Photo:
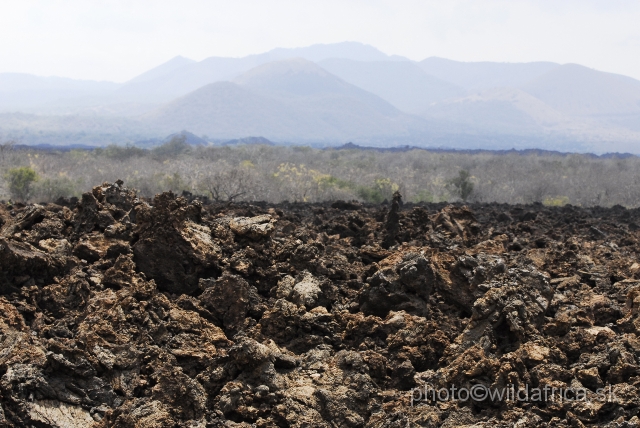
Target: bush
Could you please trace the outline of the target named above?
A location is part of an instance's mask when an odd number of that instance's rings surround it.
[[[36,197],[38,201],[47,202],[55,201],[61,197],[66,198],[72,197],[74,196],[79,197],[81,193],[80,186],[69,178],[65,176],[54,178],[48,178],[39,180],[34,187],[33,192],[34,197]]]
[[[417,193],[413,199],[414,204],[415,203],[426,202],[430,203],[435,202],[436,198],[434,196],[430,191],[426,190],[422,190]]]
[[[237,169],[224,162],[216,163],[211,172],[205,176],[202,187],[204,191],[208,192],[211,198],[215,201],[232,201],[244,197],[255,185],[252,172],[253,164],[249,161],[242,161]]]
[[[20,201],[26,201],[29,199],[32,185],[38,178],[36,171],[29,167],[20,167],[9,169],[5,175],[5,179],[8,183],[10,192],[13,198]]]
[[[179,155],[190,151],[191,149],[190,145],[186,141],[186,136],[182,135],[172,137],[170,141],[152,149],[152,153],[157,157],[162,159],[171,158],[175,157]]]
[[[189,185],[182,177],[179,173],[175,172],[172,174],[167,174],[162,177],[160,181],[162,189],[167,189],[172,191],[176,193],[179,193],[184,190],[189,190]]]
[[[473,192],[474,188],[474,183],[470,181],[471,176],[467,170],[460,170],[458,177],[451,180],[451,184],[453,185],[455,193],[465,202]]]
[[[377,178],[372,186],[362,186],[358,188],[356,192],[358,196],[366,202],[373,203],[380,203],[386,200],[391,200],[394,192],[399,190],[399,185],[393,182],[388,178]]]
[[[553,206],[557,207],[562,206],[569,204],[570,200],[567,196],[558,196],[556,197],[548,197],[544,199],[543,204],[546,206]]]
[[[368,187],[362,186],[357,189],[357,196],[366,202],[373,203],[381,203],[385,199],[381,192],[379,188],[373,187]]]

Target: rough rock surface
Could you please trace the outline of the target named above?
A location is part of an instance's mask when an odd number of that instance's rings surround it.
[[[338,202],[331,204],[246,204],[204,205],[165,193],[148,202],[141,199],[121,182],[99,185],[74,204],[0,206],[0,426],[75,427],[455,427],[637,427],[640,422],[640,210],[496,205],[402,205],[399,193],[390,207]],[[588,401],[554,400],[416,400],[416,389],[427,384],[434,388],[517,387],[585,388]],[[600,401],[596,393],[602,387],[614,398]]]

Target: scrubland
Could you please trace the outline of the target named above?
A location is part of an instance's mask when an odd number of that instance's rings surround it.
[[[308,147],[255,145],[233,146],[190,146],[179,140],[175,140],[150,150],[133,147],[112,146],[91,150],[77,150],[65,151],[5,148],[0,155],[0,173],[4,178],[0,190],[0,199],[8,200],[25,199],[32,202],[54,201],[60,197],[77,197],[98,183],[120,179],[137,190],[140,196],[149,197],[168,189],[180,194],[184,191],[218,201],[317,202],[343,199],[377,203],[389,200],[394,191],[399,190],[407,202],[455,202],[542,203],[546,205],[606,206],[621,205],[634,208],[640,200],[640,158],[633,156],[598,157],[591,155],[541,152],[471,153],[421,150],[391,151],[377,151],[358,149],[317,149]],[[36,173],[35,181],[26,183],[27,188],[17,194],[10,189],[9,170],[28,167]]]

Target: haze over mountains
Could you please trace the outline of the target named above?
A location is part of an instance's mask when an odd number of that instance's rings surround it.
[[[339,145],[351,141],[361,144],[382,146],[407,145],[430,147],[505,149],[537,148],[576,151],[606,152],[617,151],[640,153],[640,81],[624,76],[601,72],[578,65],[541,62],[516,64],[483,62],[467,63],[429,57],[419,62],[385,54],[370,46],[347,42],[293,49],[276,49],[263,54],[239,58],[211,57],[199,62],[177,57],[124,83],[96,82],[8,73],[0,74],[0,134],[17,139],[24,143],[85,144],[132,143],[184,130],[218,141],[261,136],[280,143],[297,144]]]
[[[361,141],[383,142],[395,139],[405,139],[426,129],[422,120],[402,112],[378,96],[345,82],[312,62],[300,58],[271,62],[257,67],[239,76],[231,82],[219,82],[208,85],[174,101],[146,116],[157,128],[168,130],[182,126],[198,133],[229,138],[242,130],[249,135],[266,135],[277,141],[324,142],[329,144],[351,138]]]

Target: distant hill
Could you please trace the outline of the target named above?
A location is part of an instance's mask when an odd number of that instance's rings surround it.
[[[475,129],[500,133],[531,134],[538,134],[547,130],[567,128],[572,120],[533,96],[519,89],[507,88],[497,88],[479,92],[462,98],[447,100],[433,104],[426,113],[430,117],[455,123],[463,123]]]
[[[184,142],[190,145],[197,145],[195,146],[203,145],[207,145],[208,141],[190,132],[184,130],[180,132],[172,134],[166,137],[163,141],[163,143],[169,142],[176,137],[180,137],[184,138]]]
[[[482,90],[500,87],[518,87],[558,67],[559,64],[548,62],[514,63],[480,62],[461,62],[435,57],[430,57],[417,64],[428,74],[468,90]]]
[[[278,48],[265,53],[238,58],[210,57],[198,62],[187,60],[181,57],[173,59],[127,82],[118,92],[122,95],[133,95],[151,100],[167,100],[173,97],[184,95],[205,85],[220,81],[231,80],[241,74],[257,66],[271,62],[294,58],[302,58],[311,61],[319,61],[329,58],[346,58],[356,60],[378,61],[385,60],[403,60],[404,58],[396,56],[389,56],[368,45],[355,42],[344,42],[333,44],[320,44],[307,47],[290,49]]]
[[[521,89],[541,100],[550,106],[568,115],[586,117],[606,119],[620,115],[640,115],[640,81],[625,76],[602,72],[574,64],[567,64],[556,68],[522,85]]]
[[[248,134],[259,134],[267,125],[273,131],[279,127],[290,128],[294,126],[295,120],[283,117],[286,113],[284,108],[265,97],[252,93],[231,82],[219,82],[207,85],[185,96],[179,98],[156,110],[144,116],[143,121],[162,130],[169,131],[176,129],[189,129],[196,133],[205,134],[215,138],[224,138],[229,139]]]
[[[128,81],[129,84],[153,80],[169,74],[181,68],[198,63],[197,61],[180,56],[176,56],[170,60],[139,75]]]
[[[381,97],[402,111],[415,114],[424,114],[432,103],[450,98],[466,96],[467,91],[457,86],[428,74],[415,63],[408,61],[358,61],[333,58],[320,61],[318,64],[329,72],[358,87]]]
[[[221,82],[208,85],[170,103],[145,117],[145,121],[152,126],[187,129],[216,138],[235,137],[242,135],[261,135],[273,141],[296,141],[319,142],[342,141],[349,139],[407,137],[425,128],[426,124],[420,119],[404,114],[385,101],[374,95],[347,83],[311,62],[299,59],[274,62],[258,67],[239,77],[233,82]]]
[[[199,62],[190,62],[181,67],[175,69],[165,68],[166,63],[152,70],[155,77],[141,80],[137,78],[125,83],[117,92],[117,96],[127,99],[136,100],[144,100],[148,102],[165,102],[177,97],[182,96],[211,83],[230,80],[239,74],[254,67],[260,63],[253,58],[226,58],[212,57]]]
[[[276,144],[263,137],[245,137],[238,139],[233,139],[222,143],[221,145],[264,145],[273,146]]]
[[[329,97],[341,96],[360,100],[377,111],[394,116],[399,115],[399,111],[381,98],[373,94],[346,82],[312,62],[299,58],[287,60],[271,62],[255,68],[233,80],[241,86],[275,96],[287,98],[294,98],[303,97],[309,99],[325,100]]]

